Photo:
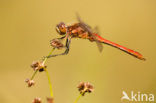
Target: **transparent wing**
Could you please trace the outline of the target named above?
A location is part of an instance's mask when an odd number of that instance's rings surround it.
[[[101,52],[103,51],[103,47],[102,43],[101,43],[97,41],[96,40],[96,44],[100,53]],[[94,29],[94,32],[98,34],[100,34],[99,27],[97,25]]]
[[[78,13],[76,13],[77,19],[80,25],[83,29],[89,33],[89,35],[93,36],[94,39],[95,37],[96,39],[95,35],[93,35],[93,32],[91,26],[90,26],[82,21]],[[102,52],[103,48],[103,46],[100,42],[96,41],[97,46],[99,51]],[[99,29],[100,28],[96,27],[94,28],[94,32],[98,34],[99,33]]]
[[[80,26],[86,31],[90,34],[88,35],[92,35],[93,34],[91,28],[92,27],[88,25],[82,21],[78,13],[76,13],[76,16]]]

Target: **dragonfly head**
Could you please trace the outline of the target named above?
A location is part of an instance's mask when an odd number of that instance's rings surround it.
[[[66,33],[67,28],[66,27],[65,23],[61,22],[60,23],[56,25],[56,31],[61,35],[65,35]]]

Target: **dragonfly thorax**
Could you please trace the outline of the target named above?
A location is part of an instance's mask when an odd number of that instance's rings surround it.
[[[68,31],[70,36],[76,38],[89,39],[90,37],[87,31],[86,31],[81,27],[80,27],[79,23],[75,23],[75,24],[68,26]]]

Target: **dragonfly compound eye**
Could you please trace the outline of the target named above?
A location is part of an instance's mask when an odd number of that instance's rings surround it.
[[[67,34],[66,33],[66,27],[65,23],[62,22],[60,23],[56,26],[56,31],[61,35]]]

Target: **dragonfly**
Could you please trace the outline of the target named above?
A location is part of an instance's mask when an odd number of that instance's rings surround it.
[[[63,22],[60,22],[60,23],[56,25],[56,30],[61,37],[56,39],[59,40],[66,39],[65,48],[66,48],[64,52],[63,53],[51,55],[47,56],[47,58],[55,57],[61,55],[67,55],[69,52],[71,41],[72,38],[76,38],[87,39],[92,42],[96,42],[96,43],[98,46],[100,51],[102,51],[103,47],[102,43],[103,44],[106,44],[110,46],[114,47],[120,50],[137,58],[141,60],[145,60],[145,59],[142,54],[141,54],[138,52],[131,49],[127,48],[123,46],[113,42],[106,39],[101,36],[96,32],[87,24],[83,21],[81,19],[79,15],[77,13],[77,18],[78,22],[76,23],[71,24],[67,25]],[[62,44],[60,43],[59,43],[57,44]]]

